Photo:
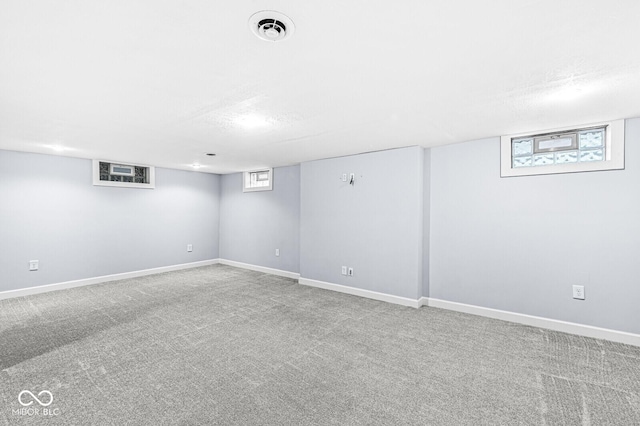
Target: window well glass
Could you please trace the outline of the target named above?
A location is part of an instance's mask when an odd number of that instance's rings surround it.
[[[526,157],[518,157],[513,159],[513,166],[514,168],[519,167],[527,167],[532,165],[532,159],[531,155]]]
[[[562,132],[528,136],[512,139],[511,160],[512,168],[547,166],[585,162],[605,161],[606,127],[597,127],[599,128],[580,129]]]
[[[596,149],[598,150],[594,150],[582,151],[580,153],[580,162],[602,161],[604,158],[604,151],[601,149]]]
[[[565,151],[563,152],[557,152],[555,155],[555,163],[558,164],[570,163],[574,163],[578,161],[578,151]]]
[[[523,140],[515,140],[513,143],[513,156],[531,155],[533,148],[533,139],[525,139]]]
[[[595,123],[578,127],[542,131],[538,133],[505,135],[500,138],[500,177],[507,177],[608,170],[624,170],[625,120],[617,120],[607,122]]]
[[[554,163],[554,155],[555,154],[552,153],[548,154],[542,154],[534,155],[533,158],[533,165],[536,166],[549,165]]]
[[[601,147],[604,145],[604,129],[598,129],[593,131],[579,132],[579,141],[580,149],[585,149]]]
[[[272,169],[262,169],[264,170],[259,170],[247,172],[244,172],[243,179],[243,192],[250,192],[259,191],[272,190],[273,186],[273,178]]]

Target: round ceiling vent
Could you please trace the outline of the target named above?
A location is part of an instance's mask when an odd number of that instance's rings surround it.
[[[249,26],[253,33],[259,38],[263,40],[272,42],[284,40],[288,38],[294,33],[295,27],[293,22],[290,18],[283,14],[275,11],[261,11],[252,15],[249,20]]]

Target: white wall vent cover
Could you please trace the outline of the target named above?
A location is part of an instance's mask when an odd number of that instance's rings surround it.
[[[93,160],[93,185],[102,186],[137,188],[142,188],[151,189],[155,188],[155,168],[151,166],[126,164],[126,163],[101,160]]]

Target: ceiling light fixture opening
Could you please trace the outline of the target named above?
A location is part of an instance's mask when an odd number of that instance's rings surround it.
[[[267,10],[254,13],[249,19],[249,26],[251,30],[256,36],[262,40],[272,42],[287,40],[295,32],[295,26],[292,20],[282,13],[274,11]]]

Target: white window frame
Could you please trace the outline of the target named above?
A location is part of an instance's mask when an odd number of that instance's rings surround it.
[[[97,160],[93,159],[93,185],[96,186],[121,187],[132,188],[151,189],[155,189],[155,167],[141,164],[130,164],[116,161],[104,160]],[[108,181],[104,181],[100,180],[100,162],[103,162],[117,165],[139,167],[146,167],[148,170],[149,183],[122,182]]]
[[[264,169],[260,169],[249,171],[243,172],[243,180],[242,184],[243,188],[243,192],[269,191],[273,189],[273,168],[266,168]],[[250,175],[257,173],[264,173],[264,172],[268,173],[268,182],[269,182],[268,186],[254,187],[248,186],[248,182],[250,181]]]
[[[553,174],[624,169],[625,131],[625,120],[611,121],[549,130],[508,135],[501,137],[501,177],[508,177]],[[601,161],[557,164],[540,166],[520,167],[514,168],[512,164],[512,140],[527,137],[532,137],[543,134],[567,132],[574,129],[590,128],[593,127],[606,127],[605,134],[605,159]]]

